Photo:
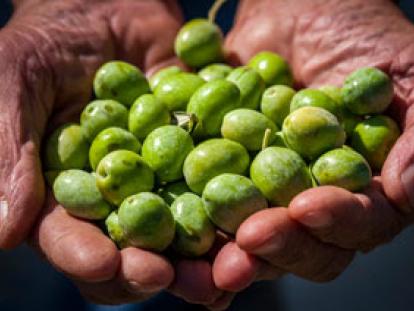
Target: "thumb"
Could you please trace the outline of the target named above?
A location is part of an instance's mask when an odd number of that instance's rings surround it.
[[[26,76],[22,75],[25,70],[34,68],[25,68],[28,64],[29,55],[18,55],[14,52],[18,50],[15,42],[3,32],[0,37],[0,70],[2,79],[0,85],[0,248],[12,248],[21,243],[28,235],[35,221],[42,206],[44,197],[44,187],[39,156],[40,135],[36,128],[40,124],[44,124],[46,120],[36,118],[45,106],[34,93],[34,86],[42,88],[42,83],[34,72]],[[45,99],[48,93],[46,89],[42,89],[42,93]]]
[[[396,207],[405,214],[414,214],[414,146],[412,143],[414,139],[414,127],[411,127],[404,132],[391,151],[385,163],[382,171],[382,175],[384,190],[387,196]]]
[[[35,221],[43,203],[44,193],[44,185],[41,173],[39,157],[38,156],[38,148],[35,143],[30,140],[26,141],[13,141],[3,124],[0,127],[0,143],[3,147],[0,152],[0,157],[3,163],[0,166],[0,248],[11,248],[16,246],[22,242],[28,235]]]

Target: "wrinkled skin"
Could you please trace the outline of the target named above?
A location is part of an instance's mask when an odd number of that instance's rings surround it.
[[[389,241],[402,229],[412,222],[414,209],[413,191],[414,187],[414,118],[412,105],[414,101],[414,26],[404,17],[395,4],[388,0],[367,1],[361,0],[318,0],[312,1],[290,0],[244,0],[241,4],[235,26],[227,39],[227,46],[233,62],[246,63],[252,55],[261,50],[275,51],[286,57],[292,65],[297,86],[317,87],[327,84],[339,85],[346,75],[357,68],[365,66],[377,66],[390,74],[395,87],[396,97],[388,113],[403,126],[403,133],[389,155],[380,176],[375,177],[370,188],[363,192],[355,195],[345,190],[329,186],[310,189],[297,196],[290,204],[288,209],[268,209],[253,215],[240,226],[236,237],[237,244],[228,244],[219,253],[213,267],[213,274],[216,285],[220,288],[236,292],[254,280],[257,272],[267,268],[262,263],[268,262],[281,273],[290,272],[313,281],[328,281],[339,275],[351,261],[356,251],[367,251],[378,245]],[[268,279],[275,271],[258,274]],[[258,266],[252,266],[252,260],[264,259]],[[242,258],[235,264],[228,264],[233,257]]]
[[[390,114],[402,124],[404,132],[389,156],[381,174],[365,193],[355,195],[334,187],[322,187],[310,190],[298,196],[287,209],[269,209],[251,216],[238,231],[237,243],[227,243],[219,252],[212,267],[206,260],[180,260],[174,267],[162,257],[132,247],[118,252],[113,244],[93,225],[67,216],[49,195],[44,213],[34,234],[34,241],[51,263],[76,281],[84,295],[97,302],[113,304],[143,299],[164,288],[176,277],[169,290],[189,301],[207,304],[211,310],[223,310],[230,303],[235,293],[257,279],[273,279],[288,271],[318,282],[335,278],[349,263],[357,249],[368,250],[389,240],[411,221],[414,208],[414,198],[408,196],[414,185],[414,147],[411,142],[414,137],[414,111],[411,105],[414,101],[414,28],[391,1],[337,0],[241,0],[236,26],[227,38],[231,61],[245,64],[256,52],[266,49],[278,52],[292,64],[297,86],[316,87],[327,84],[338,84],[354,69],[369,65],[379,66],[392,76],[396,93]],[[73,119],[90,98],[92,73],[105,61],[115,57],[132,62],[148,73],[163,65],[171,64],[172,46],[180,18],[176,6],[168,1],[168,9],[157,1],[120,0],[116,1],[71,0],[65,1],[19,0],[20,7],[13,20],[0,34],[0,70],[3,79],[0,88],[0,159],[0,198],[8,202],[8,217],[0,219],[0,247],[9,248],[25,239],[44,202],[38,151],[47,121],[51,129],[63,122]],[[148,10],[156,10],[160,14],[148,14]],[[136,264],[143,261],[149,262],[146,266]],[[1,215],[7,214],[2,207]]]
[[[55,201],[50,193],[46,193],[40,165],[39,152],[41,141],[56,126],[69,121],[77,120],[81,111],[91,98],[93,74],[102,63],[111,59],[120,59],[138,65],[148,76],[159,68],[177,62],[174,57],[173,42],[182,21],[180,10],[173,0],[150,0],[146,1],[124,0],[67,0],[63,1],[39,0],[16,1],[16,12],[9,24],[0,31],[0,144],[0,200],[8,203],[1,203],[0,236],[0,248],[13,248],[30,235],[30,241],[52,265],[75,281],[84,296],[97,303],[116,304],[143,300],[166,288],[187,300],[196,303],[212,304],[225,293],[215,287],[212,280],[211,264],[205,260],[178,260],[174,267],[165,257],[135,248],[128,248],[118,251],[114,243],[93,224],[71,217]],[[195,290],[189,279],[199,284]]]

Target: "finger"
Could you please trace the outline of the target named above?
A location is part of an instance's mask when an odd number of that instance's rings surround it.
[[[120,263],[121,256],[114,243],[102,233],[100,229],[93,224],[89,222],[77,219],[67,214],[63,207],[57,204],[49,192],[47,200],[48,209],[44,212],[34,233],[34,240],[35,244],[44,255],[56,268],[74,279],[89,282],[97,282],[109,280],[113,278],[118,270]]]
[[[76,282],[82,294],[88,299],[96,303],[103,304],[111,304],[111,305],[128,303],[140,301],[147,299],[169,286],[174,277],[174,272],[172,267],[165,258],[159,255],[143,250],[135,248],[128,248],[121,251],[121,264],[115,278],[108,281],[97,283]]]
[[[240,227],[237,233],[236,240],[240,248],[250,253],[257,255],[275,266],[310,280],[322,282],[332,280],[340,274],[352,260],[354,253],[334,246],[323,243],[314,238],[303,230],[300,225],[289,217],[287,208],[271,208],[257,213],[248,218]]]
[[[222,295],[222,291],[216,287],[213,281],[211,264],[204,260],[191,260],[183,259],[178,261],[175,267],[175,279],[169,290],[175,295],[182,298],[188,302],[198,304],[205,304],[203,305],[214,303],[218,297]]]
[[[0,248],[13,248],[22,242],[28,235],[40,211],[44,197],[44,182],[42,176],[38,151],[36,144],[30,141],[24,142],[18,142],[14,136],[10,136],[13,126],[6,128],[0,119],[0,144],[2,145],[0,152],[0,158],[2,163],[0,165]]]
[[[261,265],[256,277],[255,281],[270,281],[275,280],[281,277],[287,273],[283,270],[264,261],[262,261],[262,265]]]
[[[128,291],[122,286],[121,282],[114,280],[102,282],[96,283],[91,283],[76,281],[74,282],[83,297],[90,302],[97,304],[106,305],[116,305],[128,303],[133,303],[141,301],[150,297],[150,294],[143,294],[137,295]]]
[[[409,127],[398,140],[390,152],[384,164],[381,174],[383,183],[384,191],[387,197],[399,210],[405,214],[410,215],[414,214],[414,147],[413,143],[414,137],[414,127]]]
[[[284,272],[276,268],[271,268],[269,264],[264,262],[256,257],[239,248],[237,244],[233,242],[230,242],[224,246],[218,254],[213,265],[213,276],[214,282],[218,288],[231,292],[238,292],[248,287],[256,280],[267,278],[275,278],[282,275]],[[276,275],[275,271],[279,272]]]
[[[293,199],[289,206],[289,216],[307,228],[314,236],[318,237],[321,241],[334,244],[342,248],[350,249],[367,250],[380,244],[388,241],[396,235],[402,228],[402,218],[400,214],[395,211],[383,195],[378,190],[372,187],[360,194],[354,194],[341,188],[329,186],[321,187],[310,189],[300,194]]]
[[[121,267],[119,275],[122,281],[126,284],[126,288],[131,292],[138,293],[156,293],[170,286],[174,278],[174,270],[172,266],[165,258],[158,254],[136,248],[126,248],[121,251]]]
[[[229,306],[230,308],[231,303],[236,295],[235,293],[226,292],[218,299],[212,304],[206,306],[209,310],[214,311],[219,311],[226,310]]]
[[[233,242],[230,242],[224,246],[218,254],[213,265],[213,276],[214,282],[218,288],[228,291],[237,292],[249,286],[255,279],[259,269],[260,263],[254,256],[247,253],[239,248],[237,244]]]

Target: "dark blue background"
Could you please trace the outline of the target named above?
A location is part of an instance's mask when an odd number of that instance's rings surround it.
[[[7,21],[10,16],[11,16],[12,12],[12,6],[10,1],[0,0],[0,27],[4,25]]]
[[[394,242],[366,255],[359,255],[346,272],[335,281],[327,284],[317,284],[305,281],[289,275],[276,283],[260,283],[236,300],[231,309],[239,311],[250,310],[317,311],[364,311],[368,310],[383,311],[414,311],[414,229],[410,228],[396,238]],[[7,311],[97,311],[97,306],[85,302],[79,295],[75,287],[62,275],[53,270],[47,263],[41,260],[25,245],[16,250],[7,252],[0,251],[0,311]],[[202,310],[199,306],[190,306],[167,294],[162,294],[157,298],[146,302],[137,308],[132,306],[116,307],[106,307],[102,310],[129,310],[152,311],[167,310],[171,311]],[[205,16],[212,1],[191,1],[182,1],[184,13],[188,18]],[[218,14],[217,21],[226,32],[232,24],[232,15],[238,1],[229,1]],[[11,6],[8,1],[0,0],[0,26],[6,22],[11,13]],[[401,1],[401,6],[414,21],[414,4],[412,0]]]

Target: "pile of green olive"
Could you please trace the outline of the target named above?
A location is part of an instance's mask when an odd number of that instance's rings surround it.
[[[391,103],[393,96],[392,82],[386,74],[375,68],[362,68],[349,75],[341,87],[325,86],[318,89],[294,90],[292,73],[288,63],[279,55],[266,51],[258,53],[245,66],[234,68],[224,63],[223,36],[218,26],[208,20],[198,19],[186,23],[177,35],[175,46],[176,55],[194,71],[187,72],[176,66],[165,67],[147,79],[137,67],[121,61],[111,61],[102,65],[96,73],[93,85],[96,98],[85,107],[80,116],[80,124],[66,124],[54,131],[45,144],[44,161],[45,176],[53,189],[56,200],[73,216],[103,224],[104,229],[120,248],[137,247],[160,252],[170,248],[180,255],[193,257],[205,254],[213,245],[217,229],[233,235],[242,222],[253,213],[271,206],[287,207],[294,196],[307,189],[323,185],[333,185],[353,191],[361,191],[371,183],[372,172],[380,170],[388,153],[400,134],[397,124],[383,113]]]

